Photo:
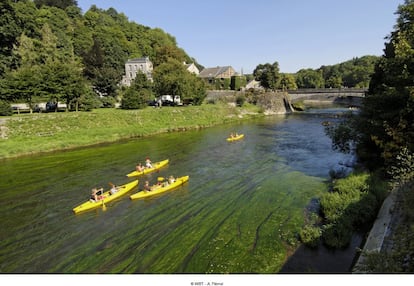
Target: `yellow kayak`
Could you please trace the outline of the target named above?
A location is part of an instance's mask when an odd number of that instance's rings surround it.
[[[184,176],[176,179],[175,182],[170,184],[166,186],[161,186],[159,187],[155,186],[151,187],[156,189],[149,191],[141,191],[130,196],[130,200],[137,199],[146,198],[152,196],[171,190],[180,186],[189,180],[189,176]]]
[[[156,171],[163,167],[169,163],[169,159],[168,159],[158,162],[152,164],[153,168],[146,168],[142,171],[132,171],[131,173],[127,174],[127,177],[134,177],[149,173]]]
[[[133,189],[134,188],[138,185],[138,180],[135,180],[131,182],[117,187],[117,192],[113,194],[111,194],[111,190],[109,190],[105,192],[101,195],[103,199],[96,201],[90,200],[81,204],[73,209],[73,212],[76,214],[85,211],[101,207],[106,207],[105,204],[110,202],[122,196]]]
[[[242,134],[232,137],[227,138],[227,141],[231,142],[234,141],[242,139],[244,136],[244,134]]]

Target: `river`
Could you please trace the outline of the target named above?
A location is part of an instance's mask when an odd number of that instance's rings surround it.
[[[218,273],[341,272],[348,272],[355,252],[352,247],[346,251],[304,250],[297,240],[305,216],[313,201],[326,191],[330,170],[350,169],[346,167],[353,157],[331,150],[331,140],[324,134],[323,120],[335,121],[336,109],[269,117],[194,131],[165,134],[88,148],[44,154],[2,161],[0,167],[0,273],[7,273]],[[129,195],[135,193],[136,189],[119,199],[106,205],[106,210],[99,209],[75,215],[72,208],[89,198],[91,188],[98,186],[109,188],[109,183],[122,184],[132,180],[126,177],[138,162],[143,162],[148,155],[154,162],[169,158],[170,164],[158,172],[140,177],[139,189],[146,179],[155,182],[159,176],[190,176],[189,182],[176,190],[146,200],[130,200]],[[246,134],[243,140],[230,143],[224,139],[233,131]],[[323,263],[339,259],[340,265]]]

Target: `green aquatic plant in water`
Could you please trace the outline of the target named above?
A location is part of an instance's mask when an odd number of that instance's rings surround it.
[[[103,247],[99,253],[100,260],[98,272],[159,273],[277,273],[287,257],[287,249],[294,249],[297,244],[297,234],[303,223],[303,206],[315,194],[315,190],[323,191],[326,185],[317,178],[310,178],[297,172],[289,172],[282,175],[257,181],[247,188],[212,194],[201,202],[197,200],[176,205],[175,213],[154,210],[150,215],[150,222],[140,221],[126,233],[122,240],[111,242],[115,247]],[[91,270],[97,259],[85,255],[82,261],[89,261],[84,267]],[[296,184],[282,183],[292,179]],[[173,206],[167,205],[165,209]]]

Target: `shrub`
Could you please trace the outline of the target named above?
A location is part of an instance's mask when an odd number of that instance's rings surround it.
[[[114,97],[110,96],[105,96],[98,99],[102,102],[102,107],[105,108],[111,108],[115,107],[116,99]]]
[[[355,266],[354,270],[359,272],[366,273],[400,273],[404,272],[403,264],[399,256],[393,253],[387,253],[379,252],[381,253],[373,252],[362,252],[361,254],[364,258],[364,262]]]
[[[13,111],[10,104],[6,101],[2,100],[0,100],[0,116],[11,116],[13,113]]]
[[[341,194],[334,192],[330,193],[326,193],[321,197],[321,201],[320,205],[322,214],[325,218],[328,221],[332,221],[336,219],[340,216],[342,215],[344,209],[346,208],[347,202],[345,202],[344,198],[339,195]]]
[[[314,248],[318,246],[322,232],[320,228],[316,226],[307,225],[303,228],[302,228],[299,234],[301,241],[307,246]]]
[[[337,192],[344,195],[350,194],[351,195],[355,195],[360,192],[363,192],[368,191],[369,187],[369,178],[370,178],[369,174],[351,174],[351,175],[343,179],[338,180],[335,184],[334,189]]]
[[[328,247],[337,248],[342,248],[346,247],[349,243],[351,239],[353,231],[352,224],[345,218],[341,217],[340,219],[324,226],[323,228],[322,237],[324,242]]]
[[[354,174],[345,178],[337,180],[333,187],[333,191],[329,193],[324,194],[321,198],[321,210],[323,214],[328,221],[332,221],[343,215],[345,210],[352,204],[356,203],[360,200],[363,193],[367,193],[370,188],[369,180],[370,178],[368,174],[360,174],[356,175]]]
[[[124,109],[140,109],[146,107],[152,95],[151,91],[147,89],[144,89],[137,91],[131,88],[129,88],[125,93],[121,103],[121,108]]]
[[[352,224],[356,227],[361,226],[375,219],[377,210],[379,206],[377,201],[374,195],[370,193],[366,193],[361,196],[360,200],[356,203],[351,205],[347,210],[347,216],[349,216],[352,221]]]
[[[343,247],[348,244],[355,228],[371,222],[375,218],[379,207],[386,195],[387,185],[372,175],[363,173],[361,174],[353,174],[345,178],[337,180],[333,187],[333,191],[322,195],[320,202],[321,212],[325,219],[325,224],[322,236],[325,244],[331,247]]]
[[[370,187],[369,192],[373,194],[376,198],[378,202],[378,203],[382,203],[386,197],[387,197],[388,193],[389,186],[387,182],[383,180],[379,179],[379,177],[374,175],[370,177],[370,184],[369,182]]]
[[[99,100],[97,96],[91,93],[87,93],[87,94],[82,95],[79,100],[79,110],[84,111],[90,111],[93,109],[98,108],[101,106],[101,102]]]
[[[239,107],[243,106],[243,105],[246,100],[245,96],[241,95],[238,95],[236,98],[236,102],[237,106],[241,106]]]

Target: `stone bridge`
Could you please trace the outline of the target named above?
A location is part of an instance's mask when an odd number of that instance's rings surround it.
[[[301,101],[305,105],[316,105],[331,104],[346,105],[350,107],[358,107],[362,105],[362,100],[365,96],[367,89],[363,88],[322,88],[318,89],[307,89],[287,90],[291,101],[293,103]]]

